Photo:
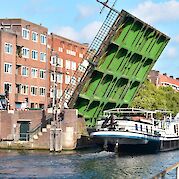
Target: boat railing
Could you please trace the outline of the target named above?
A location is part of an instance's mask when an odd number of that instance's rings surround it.
[[[115,131],[119,131],[134,132],[140,134],[148,135],[161,136],[160,131],[154,128],[150,128],[145,126],[142,126],[142,129],[140,125],[136,126],[130,126],[122,125],[118,125],[118,123],[116,123],[112,129]],[[101,125],[102,123],[98,124],[96,126],[96,130],[99,131],[111,131],[111,127],[109,123],[106,127],[102,127],[102,125]]]
[[[150,179],[157,179],[161,178],[164,179],[167,174],[173,170],[176,170],[176,179],[179,179],[179,162],[178,162],[173,165],[167,168],[153,177]]]

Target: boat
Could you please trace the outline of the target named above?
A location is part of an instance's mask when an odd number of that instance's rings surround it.
[[[96,130],[89,135],[95,140],[98,145],[103,146],[107,150],[116,150],[123,152],[151,152],[149,153],[164,151],[174,150],[179,148],[179,129],[178,131],[179,123],[179,112],[174,118],[171,112],[158,110],[152,111],[147,110],[143,109],[131,108],[117,108],[104,111],[104,115],[97,121]]]

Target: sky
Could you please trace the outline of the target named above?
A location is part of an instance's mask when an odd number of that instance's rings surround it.
[[[90,43],[96,34],[103,22],[108,12],[109,11],[105,10],[100,14],[101,5],[94,0],[14,0],[8,1],[0,0],[1,5],[0,18],[22,18],[26,20],[31,21],[37,24],[41,24],[49,29],[49,33],[52,32],[74,40],[79,42],[86,43]],[[179,77],[179,0],[117,0],[115,7],[118,11],[125,10],[151,25],[167,35],[172,39],[170,41],[157,62],[154,67],[155,70],[158,70],[162,73],[166,73],[175,77]],[[109,0],[109,4],[113,4],[114,0]]]

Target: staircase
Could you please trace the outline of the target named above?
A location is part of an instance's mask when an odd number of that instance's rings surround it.
[[[59,108],[62,109],[65,107],[69,107],[72,108],[75,101],[84,83],[84,79],[90,71],[94,69],[96,65],[99,58],[99,57],[107,46],[109,42],[109,37],[113,38],[112,37],[112,35],[115,31],[117,26],[116,21],[117,23],[117,18],[119,18],[119,13],[111,8],[105,20],[94,39],[88,49],[83,59],[81,64],[79,65],[70,82],[67,86],[59,101]]]
[[[50,129],[53,124],[52,118],[53,119],[51,114],[47,116],[45,121],[42,124],[42,122],[37,126],[29,131],[29,142],[31,143],[31,147],[34,148],[48,149],[46,148],[49,146],[50,134]]]

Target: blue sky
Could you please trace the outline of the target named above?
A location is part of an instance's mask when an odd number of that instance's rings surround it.
[[[96,33],[103,21],[107,13],[105,9],[101,15],[99,13],[101,6],[94,0],[14,0],[8,1],[0,0],[1,5],[0,18],[22,18],[47,27],[49,28],[49,32],[53,32],[67,37],[80,42],[91,42]],[[120,11],[124,9],[136,16],[145,21],[159,30],[165,33],[172,38],[171,40],[156,64],[154,69],[159,70],[163,73],[167,73],[168,75],[172,75],[179,78],[179,0],[118,0],[115,8]],[[111,3],[115,0],[109,0]]]

